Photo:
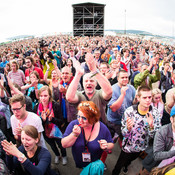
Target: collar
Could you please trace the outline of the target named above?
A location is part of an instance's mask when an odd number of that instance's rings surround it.
[[[139,103],[135,105],[133,105],[133,109],[136,110],[139,115],[144,116],[146,115],[141,115],[138,111],[138,107]],[[149,108],[149,112],[151,112],[153,108],[152,107],[150,104]]]

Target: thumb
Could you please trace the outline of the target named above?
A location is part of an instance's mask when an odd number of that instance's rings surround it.
[[[98,140],[98,143],[101,144],[101,142],[102,141]]]

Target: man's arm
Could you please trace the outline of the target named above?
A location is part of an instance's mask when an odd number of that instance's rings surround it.
[[[67,90],[66,95],[66,100],[71,103],[75,103],[78,102],[78,96],[76,94],[78,87],[79,82],[81,77],[84,73],[84,71],[81,67],[79,62],[77,61],[75,61],[75,65],[74,63],[76,69],[76,73],[74,77]]]
[[[16,88],[13,84],[10,78],[7,76],[8,84],[11,90],[13,90],[15,94],[22,94],[23,96],[23,93]]]
[[[95,77],[102,90],[102,95],[105,100],[109,100],[112,96],[112,88],[110,83],[106,77],[99,72],[99,73],[96,74]],[[93,55],[89,53],[87,54],[86,55],[86,62],[91,72],[93,73],[97,71],[96,62],[94,59]]]
[[[127,85],[126,87],[122,87],[121,90],[121,94],[117,100],[110,106],[110,109],[114,112],[116,112],[121,106],[125,97],[127,89],[128,89]]]
[[[2,77],[1,76],[0,85],[0,97],[3,98],[5,97],[4,90],[4,82]]]
[[[170,113],[172,107],[174,106],[175,102],[175,88],[171,88],[173,89],[169,89],[166,94],[166,106],[165,107],[168,113]]]
[[[159,81],[161,79],[161,75],[159,69],[156,69],[155,74],[156,75],[150,74],[151,82],[152,83]]]
[[[171,150],[167,151],[165,149],[166,140],[163,137],[161,133],[161,127],[160,130],[157,131],[154,139],[153,149],[154,159],[157,161],[159,161],[170,158],[174,156],[175,156],[175,150]]]
[[[69,57],[64,51],[64,44],[61,44],[61,52],[62,56],[66,58],[67,60]]]

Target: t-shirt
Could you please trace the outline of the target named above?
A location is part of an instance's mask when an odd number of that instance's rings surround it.
[[[121,125],[121,119],[124,114],[124,112],[127,108],[131,106],[133,101],[135,97],[135,88],[131,85],[127,84],[128,89],[127,89],[125,97],[121,106],[117,111],[113,112],[110,107],[120,96],[121,94],[121,89],[117,83],[112,86],[113,91],[112,96],[112,97],[108,104],[107,117],[108,121],[109,121],[115,124]]]
[[[43,80],[44,76],[42,69],[37,67],[36,68],[35,66],[33,71],[37,71],[40,77],[41,80],[42,78]],[[30,73],[29,69],[26,69],[25,72],[25,76],[28,82],[29,79],[30,78],[28,78],[31,72]]]
[[[41,133],[40,141],[38,145],[43,147],[47,149],[46,144],[45,146],[45,141],[42,133],[44,130],[43,125],[42,127],[42,122],[39,116],[32,112],[28,112],[28,114],[25,120],[21,123],[19,121],[15,116],[16,115],[12,115],[10,121],[11,119],[11,123],[13,135],[16,135],[15,130],[16,128],[20,126],[23,127],[27,125],[31,125],[35,127],[37,128],[35,129],[37,129],[39,133]]]
[[[86,97],[84,92],[82,95],[82,92],[77,91],[76,94],[78,97],[78,104],[82,101],[93,101],[97,106],[100,111],[101,120],[103,123],[107,123],[106,112],[105,113],[106,107],[106,106],[109,100],[105,100],[102,95],[102,90],[95,90],[95,92],[92,98],[91,99],[87,99],[87,97]]]
[[[25,76],[22,70],[18,69],[20,70],[17,70],[17,72],[14,72],[10,71],[8,75],[12,82],[14,82],[20,86],[20,87],[24,85],[25,81]]]
[[[91,155],[91,161],[93,162],[101,158],[103,151],[100,147],[98,140],[104,139],[108,142],[113,143],[111,135],[107,127],[101,121],[100,124],[100,128],[98,136],[93,140],[87,143],[88,151],[89,151]],[[84,137],[81,130],[81,132],[79,136],[76,141],[72,147],[72,152],[75,163],[77,167],[81,168],[86,166],[90,163],[88,162],[83,162],[82,159],[82,152],[86,151],[85,150],[85,146]],[[71,134],[72,130],[74,126],[79,124],[78,120],[75,120],[71,122],[70,123],[66,129],[66,130],[63,136],[64,137],[69,136],[67,135]]]

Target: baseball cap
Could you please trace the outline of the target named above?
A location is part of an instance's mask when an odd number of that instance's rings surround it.
[[[170,113],[170,117],[174,116],[175,114],[175,106],[173,106]]]

